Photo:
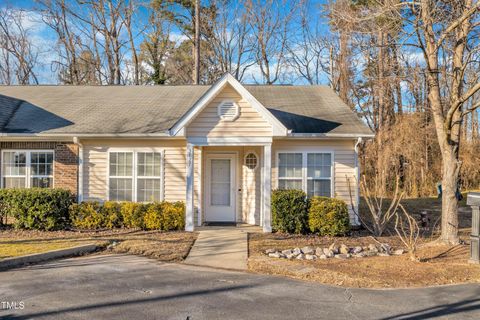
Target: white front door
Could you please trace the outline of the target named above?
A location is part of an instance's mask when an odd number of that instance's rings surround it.
[[[232,154],[218,154],[214,155],[208,155],[206,159],[206,191],[205,196],[206,222],[236,222],[236,196],[235,198],[236,190],[235,172],[236,164],[236,155]]]

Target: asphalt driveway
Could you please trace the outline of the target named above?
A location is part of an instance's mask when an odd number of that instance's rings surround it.
[[[415,319],[449,318],[454,319],[480,319],[480,285],[467,285],[407,290],[367,290],[338,288],[275,277],[233,272],[176,264],[166,264],[140,257],[124,255],[99,255],[63,260],[0,273],[0,319],[191,319]]]

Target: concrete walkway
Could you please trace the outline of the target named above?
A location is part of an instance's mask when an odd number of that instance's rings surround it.
[[[250,227],[204,227],[196,230],[199,231],[199,235],[185,262],[186,264],[236,270],[247,270],[248,248],[247,233],[257,229]]]

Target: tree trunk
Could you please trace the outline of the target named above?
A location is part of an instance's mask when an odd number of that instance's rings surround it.
[[[458,160],[458,155],[455,149],[456,147],[444,143],[444,147],[442,149],[443,170],[442,187],[442,213],[441,236],[442,241],[449,244],[459,244],[458,229],[458,201],[456,197],[456,193],[458,181],[458,177],[460,168],[460,164]]]

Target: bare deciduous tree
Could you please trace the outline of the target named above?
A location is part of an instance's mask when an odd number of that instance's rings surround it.
[[[250,0],[246,0],[245,5],[248,15],[248,19],[251,28],[252,38],[255,44],[255,61],[259,68],[261,75],[261,82],[270,85],[275,83],[280,80],[285,67],[285,63],[288,43],[290,35],[289,30],[295,14],[298,8],[298,1]]]
[[[39,49],[33,44],[28,30],[23,24],[23,20],[27,14],[26,11],[10,8],[0,8],[0,79],[3,84],[38,84],[38,79],[35,73],[35,68],[38,64]]]
[[[217,19],[213,23],[213,33],[211,41],[211,47],[214,55],[212,63],[217,64],[222,74],[229,71],[237,80],[241,81],[244,77],[245,73],[255,62],[253,54],[253,42],[249,39],[251,28],[248,22],[248,18],[247,13],[241,2],[237,3],[222,0],[215,3],[218,9]]]

